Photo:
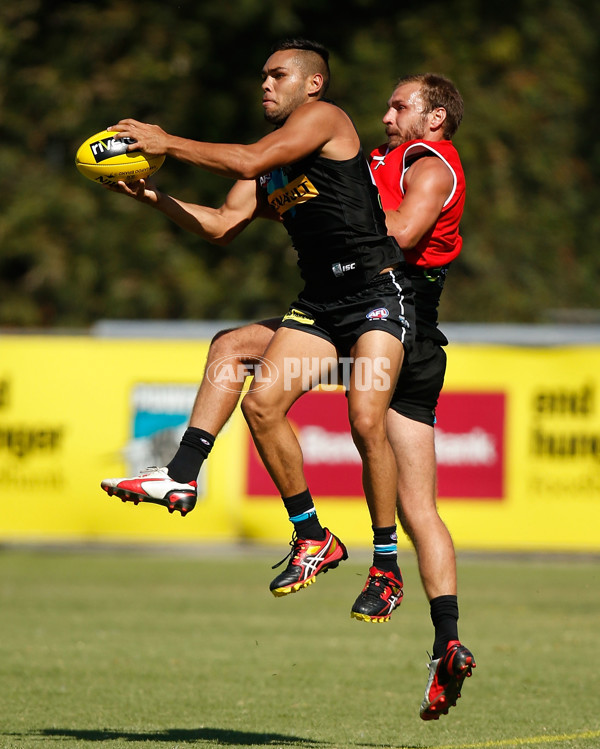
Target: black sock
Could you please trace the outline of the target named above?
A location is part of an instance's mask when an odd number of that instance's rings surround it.
[[[214,444],[215,437],[206,431],[193,427],[188,427],[181,440],[179,449],[167,467],[170,477],[180,483],[188,483],[192,481],[196,481],[201,467],[204,461],[208,456]]]
[[[325,539],[325,533],[318,519],[312,498],[309,489],[305,491],[287,498],[282,498],[291,522],[294,524],[294,528],[298,537],[319,540]]]
[[[373,526],[373,540],[374,546],[373,565],[383,571],[394,572],[401,580],[400,573],[397,561],[397,529],[395,524],[393,526],[377,528]]]
[[[453,640],[458,640],[458,628],[457,624],[459,616],[457,598],[457,596],[451,595],[444,595],[435,598],[430,601],[430,610],[431,618],[435,631],[435,638],[433,648],[433,660],[442,657],[445,653],[449,642]]]

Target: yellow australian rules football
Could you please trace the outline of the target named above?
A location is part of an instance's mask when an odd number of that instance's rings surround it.
[[[75,161],[76,167],[83,176],[92,181],[104,185],[113,185],[120,181],[128,183],[147,178],[156,172],[162,165],[165,159],[165,155],[151,156],[139,151],[127,151],[127,146],[135,142],[131,138],[115,139],[116,132],[106,130],[95,134],[84,141],[77,151]]]

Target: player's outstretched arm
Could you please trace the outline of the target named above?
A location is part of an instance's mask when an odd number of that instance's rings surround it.
[[[216,208],[185,202],[166,194],[160,194],[156,207],[168,217],[183,228],[198,235],[211,242],[223,246],[229,244],[245,227],[259,215],[265,215],[259,199],[256,182],[252,180],[241,180],[236,182],[227,195],[225,201],[220,207]]]
[[[359,145],[358,138],[350,120],[344,112],[330,103],[316,101],[301,105],[289,115],[285,123],[255,143],[247,145],[210,143],[192,140],[168,134],[158,126],[140,122],[132,119],[125,119],[107,129],[118,133],[117,138],[131,138],[134,142],[128,146],[128,150],[140,150],[149,155],[165,154],[219,175],[235,179],[254,179],[274,169],[299,160],[316,151],[329,158],[340,160],[351,158],[356,155]]]
[[[140,180],[129,185],[122,182],[108,189],[128,195],[159,210],[184,230],[197,234],[207,241],[220,245],[227,245],[258,215],[265,216],[265,207],[260,204],[255,180],[237,181],[227,195],[224,204],[217,208],[189,203],[159,191],[151,181]]]

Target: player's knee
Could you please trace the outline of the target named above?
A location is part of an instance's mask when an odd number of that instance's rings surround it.
[[[213,359],[238,355],[239,337],[237,329],[228,329],[217,332],[211,341],[210,348],[210,352]]]
[[[261,410],[255,398],[253,398],[251,393],[247,393],[243,398],[241,402],[241,410],[246,421],[251,428],[254,423],[260,416]]]
[[[386,437],[385,423],[378,415],[368,411],[364,410],[351,416],[351,430],[355,443],[366,446],[378,445],[385,441]]]
[[[244,364],[249,366],[260,362],[267,346],[273,335],[273,330],[267,325],[251,325],[219,331],[214,337],[210,343],[209,361],[226,360],[233,364]]]
[[[260,392],[256,393],[250,391],[244,397],[241,403],[241,410],[250,428],[253,432],[269,428],[276,418],[278,412],[275,407],[265,401]]]

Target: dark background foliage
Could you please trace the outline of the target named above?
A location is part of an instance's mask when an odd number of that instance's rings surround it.
[[[557,309],[596,309],[600,229],[598,212],[600,145],[594,129],[599,111],[600,5],[592,0],[516,0],[511,4],[476,0],[429,0],[402,2],[351,0],[341,4],[302,0],[274,3],[257,0],[106,3],[22,0],[0,5],[0,325],[15,327],[81,327],[105,318],[248,319],[281,313],[300,286],[295,256],[283,227],[256,221],[228,248],[218,248],[178,229],[162,215],[83,179],[73,165],[75,150],[86,137],[127,116],[158,123],[170,132],[195,139],[224,142],[251,142],[266,132],[260,105],[260,71],[272,43],[280,37],[299,35],[319,39],[331,49],[333,78],[330,95],[353,116],[367,151],[384,139],[381,117],[396,79],[402,74],[429,70],[446,74],[458,84],[466,103],[466,116],[454,141],[462,154],[468,182],[463,253],[451,270],[441,318],[456,321],[544,321]],[[169,159],[156,178],[161,188],[189,201],[219,205],[231,182]]]

